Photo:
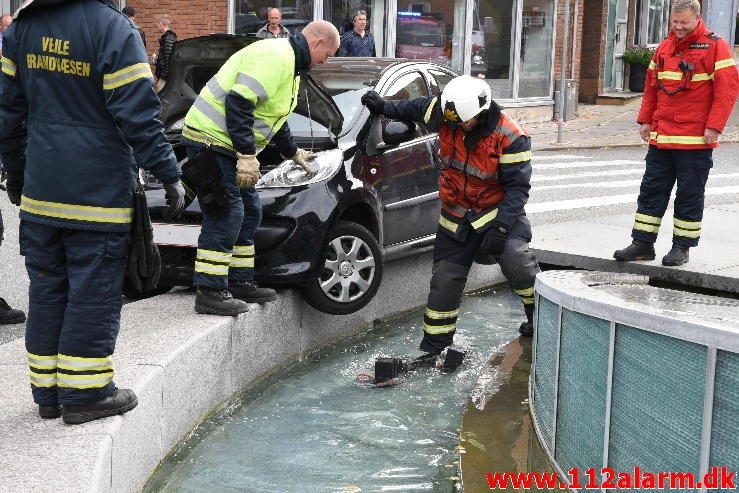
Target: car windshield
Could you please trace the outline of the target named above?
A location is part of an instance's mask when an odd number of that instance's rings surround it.
[[[350,72],[344,69],[340,70],[323,69],[311,71],[311,76],[320,87],[334,99],[344,118],[344,123],[340,135],[346,133],[362,106],[360,99],[363,94],[376,85],[380,74],[376,71],[368,72]],[[296,113],[292,113],[288,120],[291,132],[294,136],[307,137],[311,136],[311,123],[309,119]],[[314,121],[312,125],[313,136],[318,137],[327,133],[329,129]]]

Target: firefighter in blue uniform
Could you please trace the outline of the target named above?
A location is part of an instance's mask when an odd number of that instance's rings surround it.
[[[112,357],[119,328],[123,280],[130,233],[137,166],[149,170],[164,183],[169,206],[164,214],[173,217],[180,213],[185,200],[173,151],[164,136],[158,99],[152,88],[152,77],[140,37],[132,23],[107,0],[36,0],[26,3],[4,37],[0,89],[0,153],[8,171],[7,190],[11,202],[20,206],[20,245],[30,279],[26,344],[33,396],[42,418],[62,417],[66,423],[75,424],[126,412],[136,407],[137,399],[133,391],[115,387]]]

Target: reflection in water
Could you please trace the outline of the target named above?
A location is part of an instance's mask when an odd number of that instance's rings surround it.
[[[431,369],[418,372],[397,387],[380,389],[364,388],[355,383],[357,372],[371,371],[375,358],[383,356],[415,355],[422,331],[422,312],[418,310],[377,327],[369,332],[313,355],[303,362],[281,371],[233,402],[229,408],[197,429],[192,439],[165,462],[144,491],[350,492],[400,491],[404,492],[423,491],[454,492],[459,480],[459,426],[471,391],[490,358],[504,345],[518,336],[517,329],[523,317],[520,301],[504,285],[498,289],[464,297],[457,342],[474,350],[461,368],[453,374],[443,374]]]
[[[532,427],[528,404],[528,381],[531,362],[531,339],[521,338],[512,341],[503,347],[487,364],[471,394],[463,419],[461,440],[464,451],[461,460],[462,479],[465,493],[490,491],[486,478],[486,473],[507,472],[553,472]],[[515,491],[509,486],[508,491]]]

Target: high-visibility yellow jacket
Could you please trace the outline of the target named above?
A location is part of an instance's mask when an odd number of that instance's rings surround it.
[[[183,137],[192,141],[208,144],[245,154],[255,154],[265,147],[286,124],[286,120],[296,106],[300,80],[296,69],[301,68],[301,59],[309,56],[305,39],[301,34],[294,39],[268,39],[255,42],[235,53],[207,83],[186,116]],[[294,150],[281,150],[285,155]],[[288,139],[293,148],[292,139]]]

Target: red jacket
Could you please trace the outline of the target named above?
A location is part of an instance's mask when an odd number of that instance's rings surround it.
[[[384,113],[388,118],[422,123],[432,132],[439,131],[440,155],[443,165],[439,178],[440,184],[439,193],[443,210],[440,224],[451,231],[456,231],[456,225],[467,221],[479,233],[494,227],[510,230],[519,217],[525,214],[524,207],[528,199],[531,174],[531,146],[530,139],[517,123],[510,118],[493,102],[480,123],[473,131],[466,133],[459,128],[454,128],[445,122],[438,96],[395,101],[385,101]]]
[[[700,18],[698,25],[694,31],[680,41],[672,30],[669,35],[658,47],[647,71],[644,95],[637,121],[641,123],[651,123],[650,144],[665,149],[701,149],[717,147],[718,143],[707,144],[703,138],[706,127],[722,132],[731,113],[739,90],[739,78],[732,52],[726,41],[709,31]]]

